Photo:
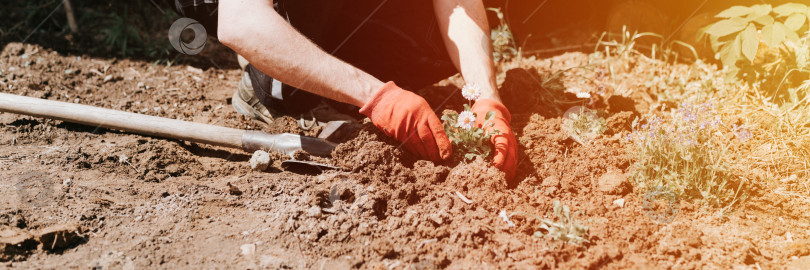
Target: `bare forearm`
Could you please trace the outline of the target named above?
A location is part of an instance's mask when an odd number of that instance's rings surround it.
[[[369,74],[350,65],[326,53],[287,23],[273,8],[271,0],[222,0],[219,5],[219,17],[218,36],[223,43],[244,57],[256,68],[268,75],[291,86],[335,100],[358,106],[362,106],[383,83]]]
[[[492,55],[492,50],[487,19],[484,6],[481,0],[434,0],[434,6],[438,22],[441,29],[448,52],[455,65],[467,83],[475,83],[482,87],[482,98],[486,98],[501,101],[497,91],[497,85],[494,74]]]

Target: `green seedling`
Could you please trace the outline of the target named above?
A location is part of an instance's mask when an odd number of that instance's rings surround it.
[[[589,244],[589,228],[574,220],[571,216],[570,210],[568,206],[563,204],[558,200],[553,200],[553,211],[557,221],[553,221],[535,216],[535,215],[523,212],[515,214],[530,216],[538,219],[541,223],[538,230],[532,235],[539,238],[546,237],[559,241],[564,241],[576,245]]]
[[[587,145],[600,135],[606,131],[606,121],[587,108],[577,106],[568,110],[563,118],[562,128],[573,140],[582,145]]]
[[[499,8],[487,8],[487,10],[495,12],[500,22],[498,26],[491,30],[491,37],[493,49],[493,59],[497,62],[509,60],[518,56],[519,54],[513,34],[504,17],[504,15]]]

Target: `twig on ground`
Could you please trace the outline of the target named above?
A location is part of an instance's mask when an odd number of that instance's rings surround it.
[[[462,194],[458,191],[456,191],[455,194],[463,201],[468,204],[472,204],[473,202],[473,201],[467,198]]]
[[[436,238],[431,238],[433,239],[429,239],[421,241],[419,245],[418,244],[417,249],[419,249],[426,244],[428,244],[433,243],[438,241],[438,239]]]

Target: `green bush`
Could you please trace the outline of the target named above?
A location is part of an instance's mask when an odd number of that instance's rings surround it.
[[[642,123],[638,120],[633,122],[633,132],[626,138],[634,145],[631,155],[632,162],[630,177],[642,191],[659,190],[663,188],[684,199],[701,199],[712,205],[724,204],[730,200],[734,192],[732,183],[731,162],[722,158],[729,155],[726,140],[735,139],[744,141],[751,138],[751,133],[746,128],[734,126],[733,136],[725,136],[722,132],[723,128],[720,116],[715,113],[710,102],[695,106],[684,102],[680,107],[664,117],[653,116]]]
[[[742,79],[749,84],[777,99],[783,99],[787,97],[786,90],[796,86],[808,77],[805,72],[795,72],[807,68],[807,50],[802,49],[802,37],[808,31],[810,24],[810,7],[804,4],[796,3],[787,3],[774,8],[770,5],[764,4],[747,7],[743,6],[735,6],[725,10],[715,16],[721,19],[703,29],[704,36],[709,38],[712,49],[716,52],[716,56],[728,70],[730,76]]]

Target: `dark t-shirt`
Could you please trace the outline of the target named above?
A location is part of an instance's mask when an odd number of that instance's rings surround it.
[[[400,86],[416,89],[432,84],[457,72],[448,55],[435,17],[432,0],[274,0],[274,7],[291,25],[325,51],[359,68],[384,81],[395,81]],[[199,21],[210,35],[216,35],[218,0],[166,0],[174,2],[173,6],[180,15]]]

